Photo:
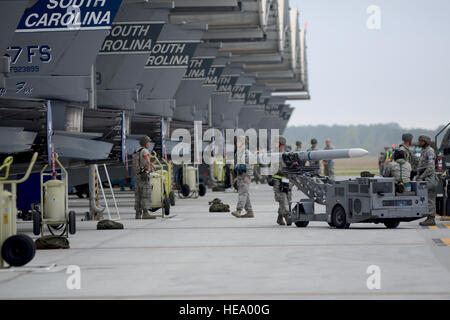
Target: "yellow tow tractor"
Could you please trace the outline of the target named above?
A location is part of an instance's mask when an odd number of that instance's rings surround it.
[[[170,170],[164,170],[164,165],[160,161],[157,156],[155,152],[152,152],[151,157],[151,161],[153,165],[155,170],[150,173],[150,182],[152,186],[151,206],[150,211],[154,212],[158,210],[158,209],[162,209],[162,217],[166,216],[170,214],[170,201],[169,197],[170,191],[167,186],[170,181]]]
[[[17,192],[17,185],[26,181],[29,177],[32,169],[37,158],[38,154],[34,153],[28,168],[24,176],[19,180],[8,180],[10,168],[13,162],[13,157],[7,157],[0,168],[0,171],[5,170],[5,176],[0,177],[0,264],[1,269],[6,261],[10,266],[16,267],[25,265],[34,258],[36,250],[36,246],[34,242],[29,236],[22,234],[17,234],[17,228],[16,224],[17,212],[16,202]],[[5,185],[10,185],[10,191],[5,190]]]

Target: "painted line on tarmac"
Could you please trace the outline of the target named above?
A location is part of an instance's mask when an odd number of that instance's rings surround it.
[[[433,230],[442,229],[450,229],[450,223],[448,224],[437,224],[434,226],[423,226],[422,229],[429,229]]]
[[[159,246],[137,246],[133,247],[129,246],[119,247],[71,247],[70,251],[81,250],[123,250],[125,249],[129,250],[156,249],[209,249],[213,248],[217,249],[240,248],[297,248],[320,247],[375,247],[379,246],[390,247],[398,247],[407,246],[411,247],[422,246],[431,246],[430,242],[424,242],[420,243],[346,243],[328,243],[306,244],[252,244],[232,245],[234,244],[226,245],[185,245]]]
[[[441,238],[439,239],[432,239],[436,245],[441,246],[446,246],[450,247],[450,238]]]

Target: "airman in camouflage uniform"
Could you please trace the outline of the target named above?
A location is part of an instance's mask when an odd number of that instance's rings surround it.
[[[133,163],[133,167],[135,174],[135,201],[136,219],[144,218],[148,219],[155,218],[149,214],[148,210],[151,206],[151,199],[152,187],[150,181],[150,169],[151,165],[150,158],[150,153],[149,149],[151,140],[148,136],[143,136],[140,141],[140,146],[133,154],[132,159]]]
[[[313,173],[320,174],[320,161],[311,160],[313,161],[309,161],[309,165],[312,166],[319,166],[319,169],[311,172]],[[314,151],[318,150],[317,145],[317,139],[313,138],[312,140],[311,138],[311,147],[306,151]]]
[[[412,155],[409,149],[409,147],[412,143],[413,137],[413,135],[409,133],[405,133],[402,135],[402,139],[403,143],[401,145],[400,143],[399,149],[403,151],[405,155],[405,160],[411,164],[412,166]]]
[[[330,179],[334,179],[335,174],[334,165],[334,160],[323,160],[324,172],[324,176],[328,176]],[[326,139],[325,142],[326,146],[325,146],[324,150],[333,150],[334,148],[331,144],[331,139]]]
[[[410,148],[412,144],[413,136],[413,135],[409,133],[406,133],[402,135],[402,140],[403,142],[399,147],[400,150],[403,150],[406,156],[406,161],[408,161],[411,165],[412,170],[411,175],[410,174],[411,179],[416,175],[417,171],[418,162],[418,158],[411,152]]]
[[[281,152],[285,152],[286,140],[283,136],[279,136],[279,159],[278,170],[276,174],[272,176],[271,180],[273,185],[274,194],[275,200],[279,203],[277,222],[280,225],[291,225],[292,221],[289,210],[289,205],[292,198],[291,190],[291,185],[287,182],[282,181],[286,179],[283,175],[282,168],[286,166],[282,158]]]
[[[249,189],[251,177],[253,176],[253,164],[250,163],[249,153],[245,146],[245,137],[237,137],[236,144],[236,165],[235,167],[237,175],[238,197],[238,201],[236,211],[232,212],[232,215],[238,218],[253,218],[254,216],[250,199]],[[246,210],[246,214],[242,215],[240,214],[244,208]]]
[[[435,153],[431,146],[431,138],[427,136],[423,135],[418,138],[418,143],[422,150],[418,163],[417,170],[418,176],[417,174],[416,180],[426,181],[428,189],[428,204],[429,214],[425,221],[421,222],[420,225],[425,226],[431,226],[435,225],[436,199],[436,184],[435,161]]]
[[[405,191],[411,191],[410,179],[411,169],[411,165],[406,159],[404,150],[396,149],[393,155],[393,161],[389,163],[390,165],[385,168],[383,175],[385,177],[394,177],[396,185],[396,191],[401,193]]]
[[[383,175],[384,173],[384,168],[386,160],[388,156],[389,151],[389,147],[384,147],[385,152],[380,152],[380,157],[379,155],[378,162],[380,175]]]

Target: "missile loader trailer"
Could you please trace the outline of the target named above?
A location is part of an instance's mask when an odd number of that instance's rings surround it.
[[[396,228],[402,220],[406,222],[419,219],[428,215],[427,183],[423,181],[411,181],[411,192],[396,193],[394,178],[372,177],[364,177],[342,181],[337,181],[312,173],[319,168],[315,166],[305,166],[306,160],[328,160],[338,158],[348,158],[356,156],[363,156],[363,149],[352,149],[348,150],[333,150],[329,154],[325,151],[299,152],[283,153],[283,161],[287,164],[283,171],[286,177],[310,199],[304,199],[290,204],[292,221],[299,227],[306,227],[310,221],[323,221],[328,223],[331,227],[335,227],[340,229],[349,227],[351,223],[383,223],[388,228]],[[316,214],[314,206],[315,202],[326,206],[326,213]]]
[[[428,213],[427,200],[427,187],[426,182],[411,182],[412,192],[396,193],[394,178],[386,178],[378,177],[376,178],[361,178],[351,179],[347,181],[335,181],[330,184],[323,184],[325,192],[325,197],[326,213],[320,214],[314,214],[314,199],[302,199],[292,207],[291,213],[293,222],[299,227],[306,227],[310,221],[326,221],[331,227],[342,228],[348,228],[351,223],[384,223],[387,228],[396,228],[401,221],[411,221],[425,217]]]

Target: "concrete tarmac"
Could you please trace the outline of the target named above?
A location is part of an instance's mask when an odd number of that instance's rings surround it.
[[[134,195],[131,191],[116,192],[124,230],[96,230],[96,221],[81,221],[87,208],[87,200],[70,197],[70,206],[78,215],[77,233],[69,238],[71,248],[66,250],[38,250],[33,261],[23,268],[0,269],[0,299],[80,299],[385,299],[450,299],[450,222],[438,221],[438,226],[432,229],[419,227],[418,221],[400,224],[399,229],[389,230],[382,225],[368,224],[354,224],[347,230],[330,229],[326,223],[313,222],[306,228],[279,226],[275,223],[277,208],[270,186],[251,184],[251,198],[256,217],[252,219],[236,219],[229,213],[208,213],[208,202],[217,197],[235,209],[238,194],[230,190],[226,192],[208,192],[206,196],[196,199],[178,199],[168,218],[152,220],[134,220]],[[367,283],[369,276],[367,270],[370,265],[379,266],[380,289],[369,289]],[[71,275],[67,273],[68,267],[74,265],[80,268],[81,289],[68,289]],[[19,221],[18,230],[33,237],[31,222]],[[301,198],[301,192],[294,191],[294,199]],[[323,213],[324,207],[317,205],[316,210]],[[111,215],[116,215],[110,200]]]

